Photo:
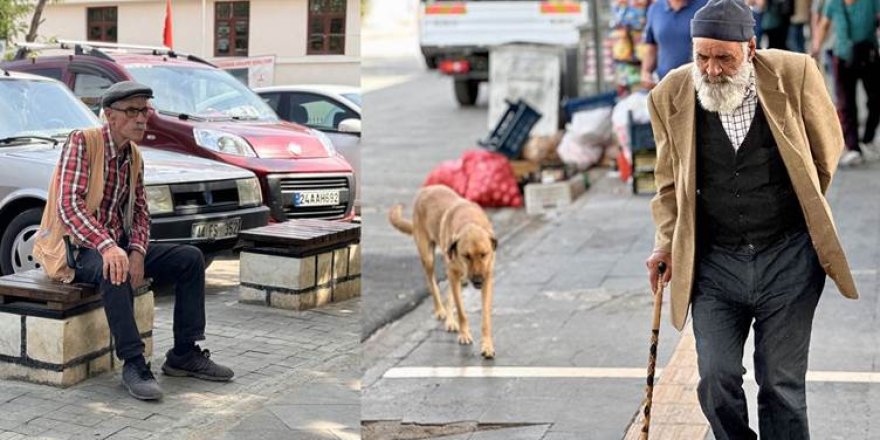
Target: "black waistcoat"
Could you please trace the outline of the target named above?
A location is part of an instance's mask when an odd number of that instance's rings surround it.
[[[762,108],[759,103],[747,135],[739,149],[735,150],[723,127],[718,114],[704,111],[698,101],[696,115],[697,180],[699,237],[701,245],[714,244],[730,247],[748,246],[753,249],[767,246],[788,233],[805,230],[804,218],[793,188]]]

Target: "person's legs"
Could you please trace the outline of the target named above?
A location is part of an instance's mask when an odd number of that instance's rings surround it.
[[[183,346],[191,346],[196,342],[205,339],[204,332],[206,323],[205,312],[205,267],[203,255],[199,249],[188,245],[150,244],[145,259],[145,277],[152,277],[154,282],[162,284],[171,283],[176,284],[173,330],[176,347]]]
[[[805,386],[809,347],[813,316],[825,282],[825,274],[820,265],[808,233],[804,233],[788,239],[782,244],[759,255],[757,268],[762,271],[759,276],[759,294],[755,325],[755,377],[759,386],[758,401],[759,426],[762,439],[809,439]]]
[[[143,360],[144,345],[137,327],[133,307],[133,291],[128,281],[120,285],[114,285],[103,277],[103,259],[100,253],[93,249],[82,249],[77,259],[77,265],[74,281],[96,285],[101,295],[110,329],[115,341],[117,357],[126,361],[139,358]]]
[[[204,333],[206,324],[205,309],[205,267],[204,258],[200,249],[187,245],[152,244],[148,249],[145,261],[145,276],[152,277],[157,284],[172,283],[176,285],[173,329],[175,342],[173,349],[168,351],[162,369],[166,375],[182,377],[188,376],[217,381],[228,381],[235,375],[232,370],[211,360],[209,351],[202,349],[194,343],[205,339]]]
[[[772,29],[765,29],[764,32],[767,36],[769,49],[777,49],[786,50],[787,48],[788,31],[789,27],[787,23],[778,26]]]
[[[846,66],[844,61],[838,57],[834,57],[834,71],[836,102],[837,110],[844,137],[845,145],[848,150],[860,152],[858,130],[858,112],[856,100],[856,85],[857,77],[855,76],[852,68]]]
[[[806,48],[805,44],[804,27],[804,23],[792,23],[789,28],[788,43],[788,47],[793,51],[801,53],[804,53]]]
[[[880,75],[880,62],[876,62],[862,68],[859,75],[863,87],[867,97],[867,118],[862,141],[867,144],[873,143],[878,125],[880,122],[880,81],[878,81],[878,75]]]
[[[751,308],[748,303],[749,283],[749,262],[723,251],[714,250],[699,259],[692,303],[692,311],[700,380],[698,387],[698,396],[702,409],[710,424],[717,440],[740,440],[757,439],[756,434],[749,428],[746,400],[742,387],[744,370],[742,363],[744,345],[752,318]]]

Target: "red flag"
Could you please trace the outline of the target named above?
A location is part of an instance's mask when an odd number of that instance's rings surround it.
[[[172,21],[171,0],[166,0],[166,13],[164,26],[163,41],[163,45],[169,48],[173,48],[173,40]]]

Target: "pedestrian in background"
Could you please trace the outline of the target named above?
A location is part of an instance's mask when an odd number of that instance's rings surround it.
[[[766,48],[788,50],[787,43],[791,21],[791,17],[794,11],[794,0],[757,0],[763,4],[762,23],[763,32],[767,37],[768,44]]]
[[[646,46],[645,54],[641,67],[642,86],[648,90],[655,85],[654,72],[656,71],[658,79],[662,80],[669,71],[682,65],[692,61],[692,45],[690,31],[690,22],[697,10],[704,6],[707,0],[658,0],[648,8],[646,26],[644,34],[644,42]]]
[[[877,26],[880,10],[875,0],[825,0],[813,40],[811,54],[818,59],[827,31],[833,26],[835,37],[833,48],[833,65],[837,111],[843,131],[847,151],[841,158],[841,165],[846,166],[856,165],[863,162],[867,152],[873,160],[873,144],[877,128],[880,123],[880,59],[878,52]],[[857,84],[860,80],[867,96],[867,117],[860,145],[857,94]]]
[[[801,53],[808,53],[808,46],[806,45],[805,30],[810,25],[810,20],[811,0],[794,0],[794,5],[793,14],[791,15],[788,40],[787,49]]]
[[[843,147],[839,122],[826,116],[834,108],[817,64],[806,54],[774,50],[756,51],[753,15],[743,0],[711,0],[691,20],[695,62],[673,71],[650,92],[648,104],[657,148],[655,175],[657,193],[651,203],[656,230],[654,250],[646,262],[651,286],[657,286],[659,263],[666,263],[663,282],[670,282],[672,324],[681,331],[691,307],[700,381],[698,387],[698,399],[717,440],[752,440],[758,436],[749,426],[747,405],[743,388],[743,350],[751,326],[754,330],[754,376],[759,386],[758,409],[760,435],[763,440],[809,439],[805,381],[814,313],[828,274],[845,297],[857,298],[857,291],[825,196]]]

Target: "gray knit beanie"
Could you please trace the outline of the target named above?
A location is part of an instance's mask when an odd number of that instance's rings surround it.
[[[744,42],[749,41],[754,35],[755,20],[750,9],[743,0],[709,0],[706,5],[696,12],[691,22],[691,32],[692,38],[706,38],[725,41]]]

